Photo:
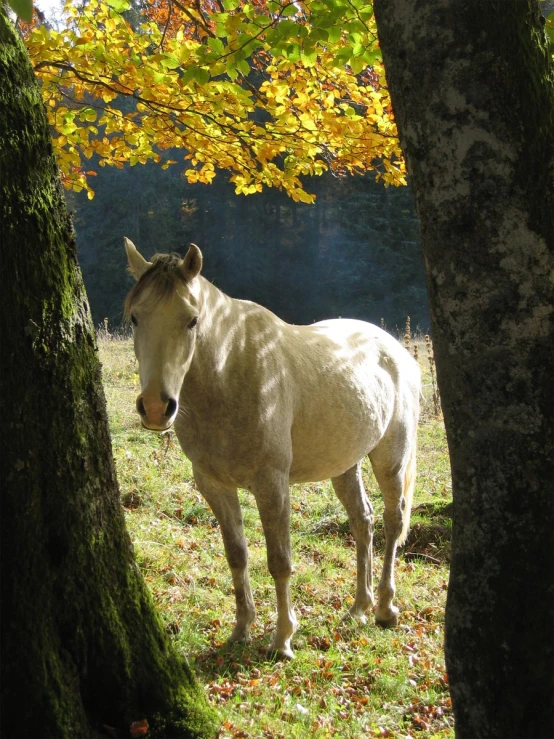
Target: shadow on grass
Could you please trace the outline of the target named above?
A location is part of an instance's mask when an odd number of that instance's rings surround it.
[[[407,560],[421,559],[432,564],[450,563],[451,548],[452,514],[452,503],[440,503],[428,503],[420,505],[413,509],[411,527],[403,551],[403,557]]]
[[[412,512],[411,525],[406,542],[400,552],[400,556],[407,560],[421,559],[432,564],[450,563],[450,555],[452,503],[441,503],[425,503],[414,508]],[[347,519],[330,516],[317,521],[312,527],[312,533],[339,537],[348,545],[352,545],[353,541]],[[382,518],[378,517],[375,523],[374,536],[374,548],[377,553],[383,550],[385,541]]]
[[[280,661],[276,654],[268,654],[269,641],[254,638],[253,641],[247,644],[225,642],[215,647],[203,650],[194,656],[194,670],[205,679],[212,680],[218,677],[226,677],[233,678],[239,673],[264,668]]]

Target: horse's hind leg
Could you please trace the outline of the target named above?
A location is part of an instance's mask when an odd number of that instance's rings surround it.
[[[347,511],[351,531],[355,539],[357,555],[357,584],[355,600],[344,618],[352,617],[364,623],[368,620],[364,614],[373,604],[372,569],[373,510],[365,492],[361,476],[361,466],[359,463],[340,476],[332,479],[332,484],[339,499]]]
[[[404,542],[408,530],[415,474],[415,439],[412,444],[403,446],[401,451],[391,460],[394,445],[385,443],[371,452],[370,457],[374,473],[383,495],[385,505],[384,510],[385,549],[382,575],[377,589],[378,599],[376,614],[376,622],[383,626],[393,626],[397,624],[398,610],[392,603],[395,594],[394,567],[397,546]]]
[[[248,576],[248,553],[246,540],[244,534],[241,510],[236,490],[220,488],[195,471],[195,480],[200,491],[205,498],[213,512],[220,526],[227,560],[231,571],[236,599],[236,624],[229,638],[230,642],[244,642],[249,641],[250,628],[255,619],[255,609]]]

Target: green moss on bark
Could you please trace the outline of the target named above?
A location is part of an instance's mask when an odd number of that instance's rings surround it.
[[[104,724],[115,727],[121,736],[127,735],[130,722],[146,717],[153,727],[150,736],[209,737],[216,733],[216,721],[185,661],[174,652],[135,563],[122,512],[113,462],[93,329],[76,256],[75,241],[54,161],[45,112],[25,50],[0,8],[0,218],[3,287],[0,293],[2,329],[2,386],[0,394],[2,461],[2,558],[2,736],[9,737],[95,738]]]

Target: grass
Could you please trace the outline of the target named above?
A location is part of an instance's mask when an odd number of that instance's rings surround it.
[[[425,396],[419,438],[419,468],[410,536],[397,561],[397,603],[401,613],[398,627],[382,631],[373,624],[355,628],[342,626],[339,618],[353,601],[355,578],[355,549],[344,511],[328,482],[293,487],[292,491],[293,599],[301,625],[294,639],[295,661],[273,662],[265,656],[275,621],[275,600],[272,582],[267,570],[262,529],[252,497],[243,491],[241,499],[250,554],[250,572],[258,616],[249,646],[225,644],[235,618],[233,589],[216,520],[195,487],[189,461],[184,457],[172,432],[156,435],[141,429],[134,405],[139,386],[131,341],[105,338],[99,341],[114,453],[127,523],[139,563],[160,614],[176,644],[195,669],[211,703],[218,709],[222,724],[220,737],[331,737],[350,738],[375,737],[441,739],[455,736],[442,650],[445,595],[448,577],[451,490],[448,457],[442,421],[434,416],[425,346],[418,354],[424,370]],[[379,578],[382,562],[382,499],[367,465],[363,466],[365,482],[376,511],[375,578]]]

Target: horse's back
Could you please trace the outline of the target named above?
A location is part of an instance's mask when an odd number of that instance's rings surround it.
[[[352,319],[333,319],[316,323],[309,326],[292,327],[296,341],[291,353],[295,355],[304,381],[317,380],[322,388],[330,389],[329,383],[349,394],[352,389],[361,386],[372,395],[381,396],[383,382],[397,390],[403,384],[420,390],[420,372],[416,361],[399,342],[381,328],[364,321]]]
[[[301,327],[291,327],[291,357],[294,364],[294,414],[292,428],[293,461],[291,469],[291,481],[323,479],[341,474],[355,464],[379,444],[392,423],[402,422],[401,415],[413,409],[416,419],[419,390],[419,369],[416,362],[396,340],[377,326],[361,321],[346,319],[336,319]]]

